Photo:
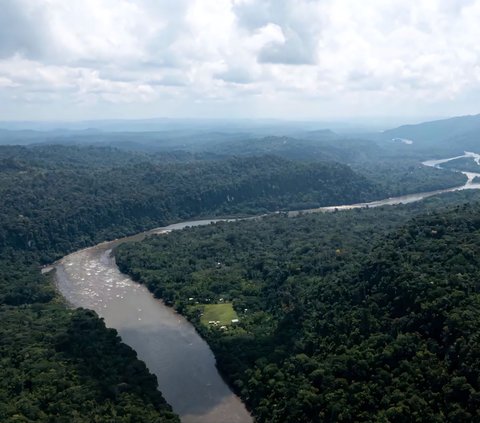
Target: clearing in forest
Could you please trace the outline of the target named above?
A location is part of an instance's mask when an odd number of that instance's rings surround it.
[[[221,304],[206,304],[202,306],[203,310],[203,314],[201,317],[201,323],[207,326],[210,324],[209,322],[219,322],[218,325],[230,325],[232,322],[232,320],[238,319],[237,313],[235,311],[231,303],[223,303]]]

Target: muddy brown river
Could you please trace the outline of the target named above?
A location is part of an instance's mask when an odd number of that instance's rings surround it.
[[[253,421],[242,402],[230,389],[220,376],[215,365],[215,359],[208,345],[197,333],[192,325],[172,309],[153,297],[145,287],[136,283],[119,271],[111,254],[112,248],[122,242],[143,237],[143,235],[105,243],[73,253],[65,257],[56,264],[56,277],[58,289],[71,305],[95,310],[105,321],[106,325],[117,330],[123,341],[135,349],[139,357],[158,378],[159,388],[168,402],[184,423],[249,423]],[[160,233],[188,226],[207,224],[211,221],[197,221],[168,226],[148,233]]]

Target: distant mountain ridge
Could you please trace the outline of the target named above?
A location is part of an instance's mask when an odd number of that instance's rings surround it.
[[[65,123],[65,128],[61,130],[62,124],[17,122],[0,122],[0,145],[64,144],[69,145],[97,145],[112,146],[134,151],[153,152],[171,150],[184,150],[194,152],[204,151],[231,155],[276,154],[288,158],[315,160],[333,160],[350,162],[373,157],[381,150],[391,150],[396,155],[400,154],[418,158],[430,155],[433,147],[438,155],[462,153],[465,149],[480,152],[480,114],[398,126],[381,132],[348,132],[337,131],[335,126],[325,126],[320,122],[244,121],[201,121],[183,120],[103,121],[76,123]]]
[[[385,141],[400,138],[412,140],[414,145],[427,146],[451,145],[452,147],[465,148],[480,147],[480,114],[474,115],[462,116],[410,125],[405,125],[385,131],[381,134],[381,138]]]

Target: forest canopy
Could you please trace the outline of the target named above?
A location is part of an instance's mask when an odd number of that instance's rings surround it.
[[[267,423],[336,421],[341,422],[474,422],[480,419],[479,305],[480,205],[458,206],[448,210],[428,211],[437,201],[433,200],[424,207],[408,206],[293,217],[281,216],[194,228],[153,237],[139,243],[120,245],[115,253],[119,267],[188,317],[213,348],[222,372],[253,411],[258,421]],[[230,302],[240,318],[237,324],[220,328],[202,321],[202,304]]]
[[[412,192],[421,187],[443,188],[463,184],[463,176],[454,172],[420,169],[425,173],[420,179],[416,170],[400,165],[394,173],[410,175],[406,178],[381,179],[368,171],[333,162],[299,162],[273,156],[212,158],[207,155],[172,152],[157,154],[132,153],[108,147],[69,146],[39,146],[35,147],[0,147],[0,313],[2,321],[0,344],[2,380],[0,384],[0,421],[153,422],[179,421],[157,391],[156,381],[128,346],[93,313],[85,310],[68,310],[58,297],[50,276],[40,274],[40,266],[51,262],[74,250],[176,221],[203,216],[247,215],[275,211],[372,200],[396,193]],[[219,364],[231,382],[260,418],[267,415],[273,402],[253,386],[262,381],[265,364],[273,361],[279,369],[287,362],[286,349],[291,349],[289,331],[296,330],[301,338],[305,330],[289,326],[290,313],[305,288],[317,286],[309,280],[318,271],[318,278],[329,272],[335,275],[349,255],[339,247],[321,256],[324,262],[307,262],[317,247],[301,244],[317,232],[307,227],[298,240],[282,238],[290,229],[281,227],[289,221],[279,217],[280,228],[252,247],[252,254],[269,239],[272,245],[265,249],[247,276],[242,273],[243,260],[236,264],[223,258],[217,274],[204,270],[194,277],[207,282],[202,286],[185,287],[182,278],[190,278],[181,261],[171,286],[156,284],[152,290],[170,301],[194,320],[198,317],[184,298],[223,295],[235,308],[224,315],[239,318],[240,323],[225,337],[198,326],[217,354]],[[271,247],[287,241],[298,246],[286,273]],[[245,247],[245,235],[238,233],[224,240],[217,235],[215,239],[229,251]],[[304,412],[304,403],[316,399],[308,389],[288,398],[296,403],[291,412]],[[360,238],[373,236],[372,226],[365,225],[351,241],[363,255]],[[305,284],[298,293],[291,282],[283,287],[285,277],[298,277],[299,270]],[[350,224],[335,220],[328,223],[343,232]],[[399,218],[382,217],[387,228],[393,228]],[[351,265],[356,268],[360,260],[355,252]],[[278,421],[283,414],[280,409],[271,416]],[[225,274],[225,262],[236,271]],[[261,225],[258,236],[271,230]],[[277,340],[279,324],[286,328]],[[283,399],[286,394],[273,390],[273,394]],[[242,283],[238,285],[237,272],[242,275]],[[282,289],[270,289],[279,282]],[[273,338],[278,344],[271,352]],[[146,277],[143,272],[134,277]]]

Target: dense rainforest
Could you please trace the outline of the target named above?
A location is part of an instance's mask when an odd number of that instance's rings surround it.
[[[478,283],[480,263],[480,203],[441,207],[443,201],[457,203],[473,193],[458,193],[412,205],[289,217],[285,215],[192,228],[119,246],[116,251],[117,263],[122,270],[146,285],[156,295],[165,299],[191,320],[213,348],[223,374],[252,409],[258,422],[475,422],[480,419],[480,291]],[[219,326],[202,318],[213,304],[233,307],[239,321]]]
[[[258,213],[285,208],[304,208],[341,203],[350,203],[377,198],[383,194],[373,182],[355,173],[346,166],[335,163],[318,163],[304,164],[273,157],[234,158],[220,161],[201,161],[182,163],[155,160],[137,162],[138,156],[133,156],[132,163],[124,164],[124,153],[114,151],[97,151],[98,156],[120,155],[108,166],[101,162],[85,160],[76,166],[73,159],[57,163],[58,148],[54,148],[49,161],[40,155],[26,163],[19,158],[11,157],[4,159],[0,179],[0,195],[4,203],[0,213],[3,224],[0,230],[0,246],[3,250],[16,249],[42,251],[44,262],[75,248],[113,237],[136,232],[166,223],[204,214]],[[64,155],[69,156],[70,150],[62,147]],[[21,148],[17,157],[22,155]]]
[[[214,155],[177,152],[150,154],[127,152],[108,147],[68,146],[42,146],[32,147],[0,147],[0,312],[2,323],[0,332],[0,420],[8,422],[61,422],[165,422],[178,420],[156,389],[156,381],[131,349],[122,343],[114,330],[107,329],[95,313],[84,310],[70,310],[58,299],[51,277],[40,274],[40,267],[76,249],[171,222],[204,215],[225,215],[259,213],[269,210],[300,208],[361,201],[383,197],[386,192],[378,176],[374,179],[362,175],[343,164],[329,162],[309,163],[296,162],[273,156],[213,159]],[[438,188],[459,185],[464,179],[458,174],[436,170],[427,174]],[[400,188],[414,191],[420,180],[411,180]],[[251,301],[257,297],[253,291]]]
[[[157,388],[157,378],[150,374],[144,363],[136,358],[136,353],[128,346],[122,343],[115,330],[107,328],[94,312],[80,309],[69,311],[64,305],[37,301],[16,306],[0,305],[0,370],[2,377],[0,381],[0,421],[5,422],[69,422],[88,423],[175,422],[179,421],[165,402]]]
[[[386,193],[388,197],[399,196],[412,193],[436,191],[445,187],[448,185],[447,178],[453,178],[449,181],[454,182],[456,187],[464,184],[468,178],[459,171],[470,170],[458,165],[448,177],[444,170],[435,168],[429,168],[413,160],[386,160],[384,161],[379,161],[374,164],[370,163],[363,163],[354,165],[353,169],[369,179],[376,180],[380,190]],[[377,177],[382,174],[382,178]]]
[[[0,193],[3,203],[0,214],[3,223],[0,229],[0,247],[4,251],[42,251],[42,262],[48,262],[73,249],[111,238],[136,232],[166,223],[203,215],[252,214],[284,209],[302,209],[330,205],[360,202],[401,194],[461,185],[465,180],[462,174],[436,169],[425,169],[415,178],[407,174],[388,185],[384,176],[371,174],[368,178],[353,171],[347,166],[331,162],[306,163],[290,161],[273,156],[236,158],[221,160],[193,160],[181,161],[174,155],[147,156],[139,153],[128,153],[110,148],[52,146],[48,147],[0,147]]]

